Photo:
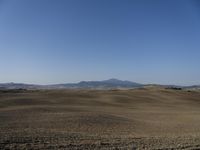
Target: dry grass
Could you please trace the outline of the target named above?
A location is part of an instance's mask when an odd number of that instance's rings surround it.
[[[200,92],[196,91],[189,92],[182,90],[174,90],[150,87],[150,88],[127,90],[55,90],[7,92],[0,92],[0,149],[34,149],[118,149],[161,149],[165,148],[172,149],[200,149]]]

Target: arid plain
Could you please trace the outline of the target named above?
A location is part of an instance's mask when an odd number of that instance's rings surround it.
[[[30,90],[9,90],[0,92],[0,149],[132,149],[200,149],[200,91],[196,90],[192,91],[182,90],[167,89],[160,87],[144,87],[146,88],[119,90]]]

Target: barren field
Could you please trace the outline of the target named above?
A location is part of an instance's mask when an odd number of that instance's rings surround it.
[[[147,88],[124,90],[61,90],[9,91],[0,91],[0,149],[110,149],[175,149],[200,149],[200,91],[194,91],[175,90],[151,87]]]

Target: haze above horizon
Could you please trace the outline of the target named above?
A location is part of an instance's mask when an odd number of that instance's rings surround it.
[[[188,85],[196,85],[200,84],[200,4],[199,0],[170,0],[166,1],[130,0],[63,0],[16,0],[0,0],[0,83],[12,82],[21,83],[47,84],[62,83],[70,83],[82,81],[103,80],[113,78],[148,84],[148,83],[163,84]]]

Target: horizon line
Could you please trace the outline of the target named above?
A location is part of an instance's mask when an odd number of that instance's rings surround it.
[[[169,86],[181,86],[185,87],[192,86],[199,86],[200,84],[186,84],[188,85],[184,84],[166,84],[151,82],[153,83],[145,83],[137,82],[129,80],[123,80],[115,78],[108,78],[110,79],[98,80],[82,80],[75,82],[65,82],[59,83],[61,82],[55,83],[49,83],[45,84],[39,83],[21,82],[0,82],[0,84],[19,84],[32,85],[47,86],[54,85],[69,84],[77,84],[81,82],[93,82],[91,81],[97,82],[95,81],[99,82],[106,81],[114,79],[114,80],[125,81],[131,82],[143,85],[154,85]]]

